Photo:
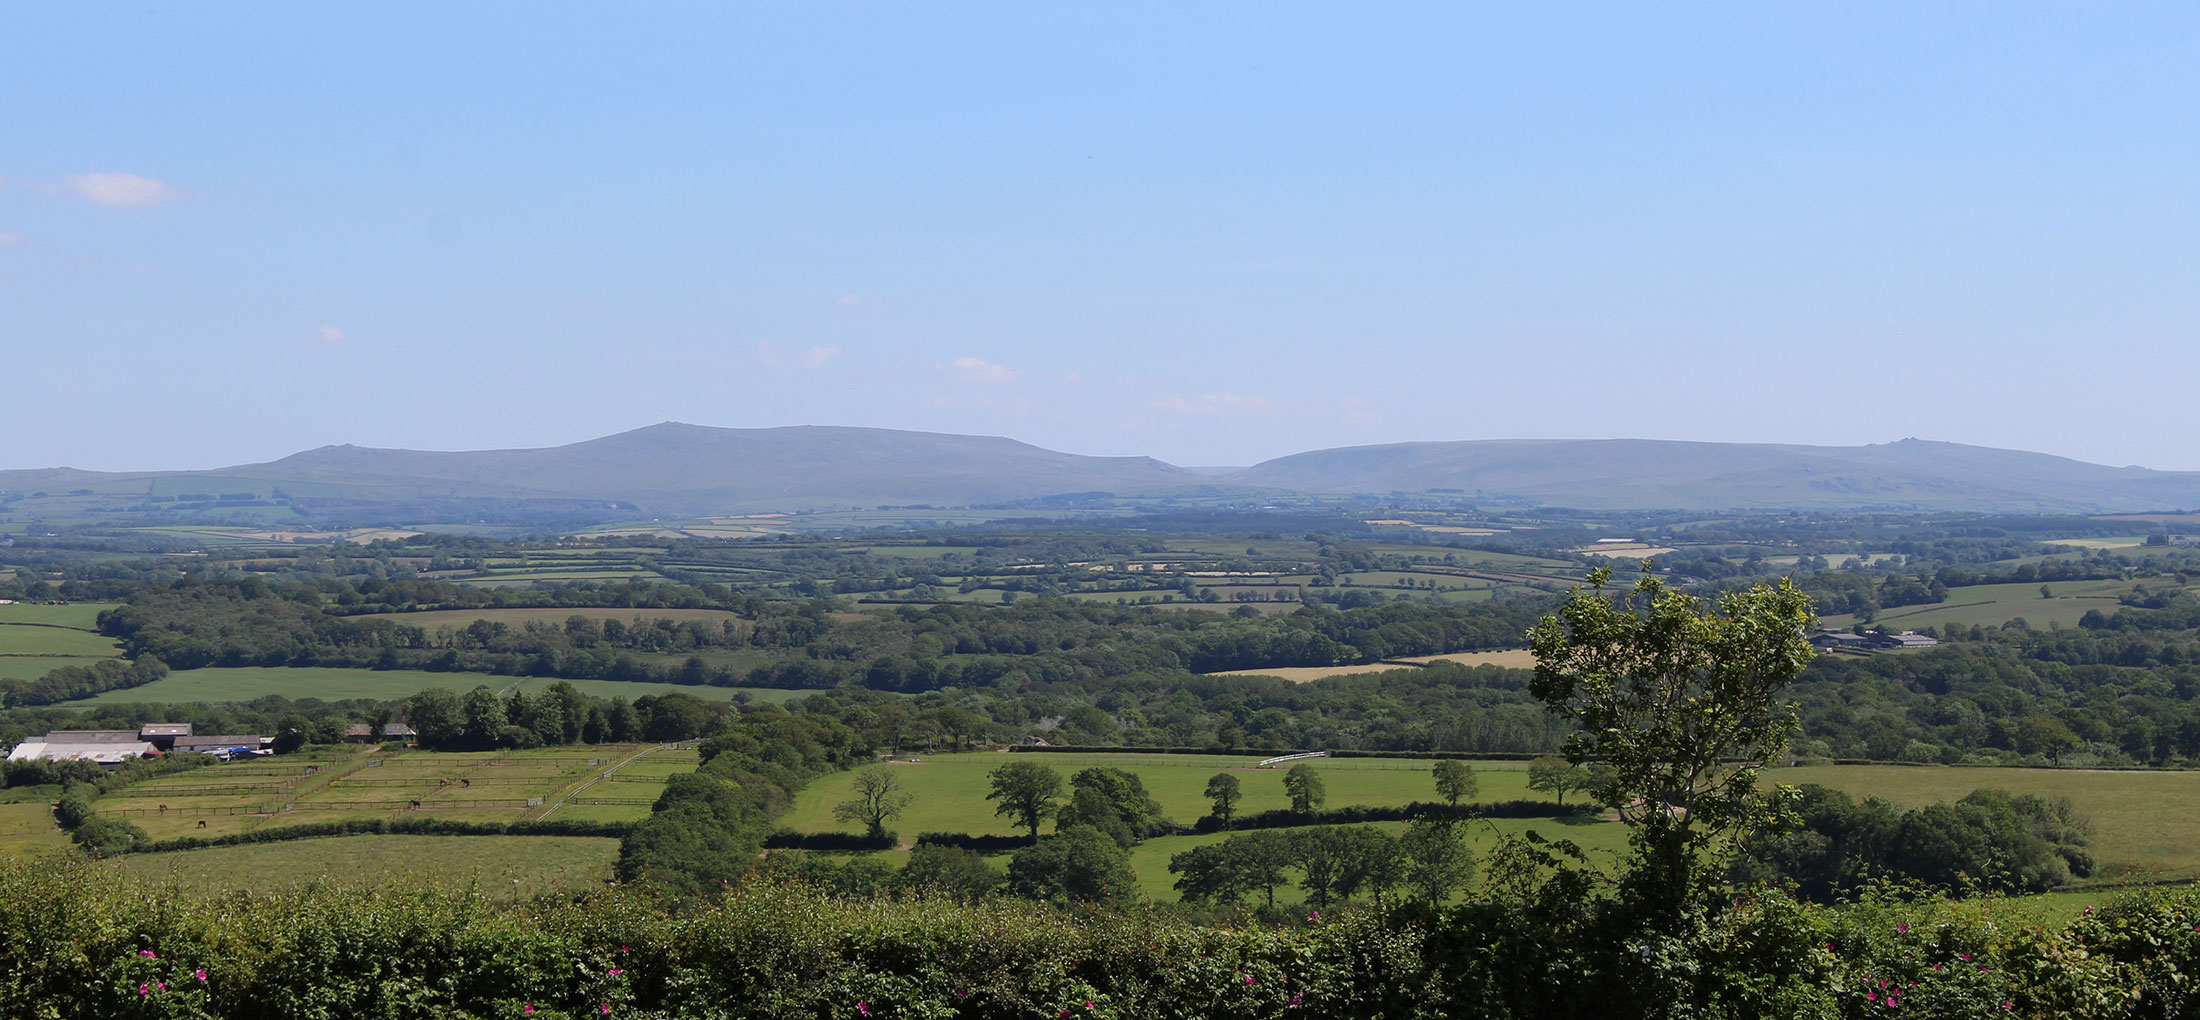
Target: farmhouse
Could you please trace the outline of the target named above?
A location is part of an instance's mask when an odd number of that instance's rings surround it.
[[[400,723],[387,723],[380,726],[378,738],[376,728],[370,724],[362,723],[355,723],[348,726],[346,732],[346,740],[353,742],[373,742],[378,739],[387,740],[395,739],[410,740],[418,735],[407,725]]]

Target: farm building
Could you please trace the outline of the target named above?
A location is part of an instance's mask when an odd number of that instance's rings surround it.
[[[145,741],[138,730],[54,730],[48,732],[42,740],[49,743],[124,743]]]
[[[1903,649],[1936,647],[1938,643],[1938,639],[1908,631],[1897,634],[1886,634],[1882,632],[1876,632],[1870,636],[1872,648],[1883,649]]]
[[[1861,650],[1870,647],[1871,639],[1867,636],[1844,632],[1830,631],[1823,631],[1810,637],[1809,642],[1816,647],[1829,650],[1840,649]]]
[[[106,766],[118,765],[125,761],[159,752],[152,744],[132,738],[127,740],[55,741],[50,733],[48,739],[27,741],[15,747],[8,756],[9,761],[87,761]]]
[[[192,723],[146,723],[140,727],[138,738],[165,750],[172,747],[181,738],[190,737],[192,730]]]
[[[173,747],[179,739],[187,739],[192,728],[189,723],[149,723],[137,730],[51,730],[41,739],[22,743],[10,752],[8,760],[92,761],[104,765],[115,765],[127,760],[159,753]]]
[[[418,735],[409,726],[399,723],[389,723],[381,725],[378,738],[374,725],[363,723],[355,723],[347,726],[346,737],[347,741],[356,742],[374,742],[378,740],[410,740]]]

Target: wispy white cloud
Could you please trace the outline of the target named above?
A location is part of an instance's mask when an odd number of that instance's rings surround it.
[[[866,295],[851,295],[842,296],[836,299],[835,304],[842,308],[871,307],[880,304],[882,300],[880,296]]]
[[[8,232],[0,232],[0,247],[23,246],[30,244],[29,238],[23,234]]]
[[[126,208],[158,204],[182,196],[181,190],[155,178],[126,173],[88,173],[66,175],[63,185],[70,193],[99,205],[112,208]]]
[[[1182,415],[1217,416],[1266,413],[1274,407],[1275,401],[1268,397],[1256,394],[1242,394],[1227,391],[1219,393],[1211,393],[1194,395],[1176,394],[1150,401],[1150,407]]]
[[[319,327],[318,334],[323,343],[332,344],[342,343],[347,337],[345,331],[333,325],[324,324]]]
[[[811,347],[803,356],[802,363],[805,367],[821,367],[837,358],[841,353],[841,349],[837,346],[829,346]]]
[[[956,375],[966,380],[991,385],[1005,384],[1018,378],[1022,374],[1010,368],[974,357],[962,357],[954,360],[949,366]]]

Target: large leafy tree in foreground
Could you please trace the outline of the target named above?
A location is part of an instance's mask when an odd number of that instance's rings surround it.
[[[1635,857],[1621,893],[1650,916],[1677,919],[1708,898],[1738,838],[1775,815],[1779,799],[1756,788],[1763,768],[1784,754],[1799,721],[1781,694],[1813,658],[1805,635],[1815,619],[1810,598],[1788,582],[1723,595],[1711,606],[1646,574],[1627,593],[1612,593],[1609,569],[1592,571],[1588,588],[1573,591],[1559,613],[1542,621],[1529,632],[1537,663],[1531,691],[1552,710],[1580,725],[1565,750],[1572,763],[1599,760],[1609,769],[1591,793],[1617,810],[1628,826]]]

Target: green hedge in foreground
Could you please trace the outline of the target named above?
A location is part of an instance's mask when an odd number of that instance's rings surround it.
[[[961,907],[944,900],[832,900],[798,888],[754,887],[681,911],[627,892],[504,908],[472,895],[415,888],[318,888],[197,903],[83,864],[0,865],[0,1017],[106,1018],[615,1017],[710,1020],[739,1017],[1205,1018],[1726,1017],[2191,1017],[2200,1009],[2188,987],[2200,970],[2200,899],[2189,893],[2132,897],[2055,928],[2006,922],[1975,901],[1876,902],[1831,910],[1778,899],[1743,904],[1692,930],[1657,937],[1564,924],[1533,909],[1474,903],[1441,917],[1345,910],[1293,928],[1205,926],[1159,912],[1062,911],[1006,900]]]

